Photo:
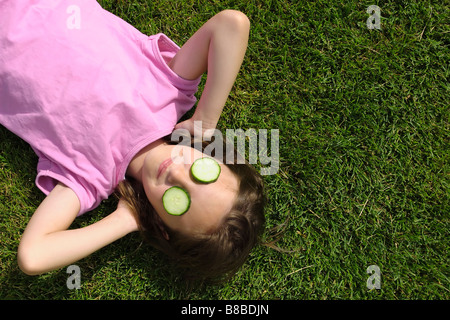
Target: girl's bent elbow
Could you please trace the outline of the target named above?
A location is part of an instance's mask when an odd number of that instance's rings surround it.
[[[236,28],[236,27],[240,29],[247,30],[250,28],[250,21],[248,17],[242,12],[236,10],[228,9],[219,13],[219,16],[226,21],[227,21],[228,25],[233,27]]]
[[[21,271],[27,275],[33,276],[34,275],[39,275],[40,273],[29,260],[18,259],[18,264]]]
[[[32,255],[30,251],[22,247],[24,246],[19,246],[18,254],[17,255],[17,259],[18,265],[21,271],[26,274],[31,276],[36,275],[42,274],[43,272],[42,271],[39,267],[37,261],[38,260],[33,257],[33,253]]]

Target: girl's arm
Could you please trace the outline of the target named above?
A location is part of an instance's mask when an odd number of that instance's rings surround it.
[[[128,208],[119,202],[117,210],[98,222],[80,229],[67,230],[79,211],[80,205],[76,194],[69,188],[59,183],[43,201],[31,218],[22,237],[18,251],[18,262],[22,271],[30,275],[41,274],[70,264],[81,259],[133,231],[137,231],[137,224]]]
[[[198,102],[196,110],[192,118],[179,124],[175,127],[187,129],[193,134],[193,127],[194,121],[202,121],[202,131],[215,128],[244,58],[248,41],[250,25],[249,19],[242,12],[231,10],[226,10],[217,14],[204,24],[182,47],[169,64],[173,71],[185,79],[197,79],[207,70],[207,78],[202,95]]]

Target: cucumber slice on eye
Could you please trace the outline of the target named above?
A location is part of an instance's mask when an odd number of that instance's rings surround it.
[[[202,158],[195,160],[191,167],[191,171],[192,175],[196,181],[203,183],[210,183],[215,182],[218,178],[221,172],[221,168],[219,164],[215,159],[209,158]]]
[[[191,200],[189,194],[183,189],[179,187],[174,186],[165,191],[162,198],[164,208],[168,213],[172,215],[179,216],[187,212],[190,206]]]

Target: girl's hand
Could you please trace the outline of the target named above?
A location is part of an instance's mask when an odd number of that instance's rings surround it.
[[[178,129],[183,129],[188,130],[188,131],[194,138],[200,138],[200,140],[210,140],[212,136],[213,136],[216,129],[215,124],[210,124],[204,121],[199,121],[195,120],[192,118],[189,119],[179,123],[175,126],[175,130]],[[201,133],[201,136],[197,137],[196,135],[200,135],[198,134]]]
[[[139,229],[138,223],[136,219],[135,215],[129,207],[124,200],[120,199],[117,208],[118,209],[114,212],[122,219],[122,223],[125,228],[126,228],[128,232],[132,232],[140,230]]]

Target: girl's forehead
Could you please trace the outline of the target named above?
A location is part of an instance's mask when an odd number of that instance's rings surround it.
[[[189,232],[209,233],[218,227],[232,207],[235,201],[236,193],[229,188],[225,189],[218,185],[211,187],[204,191],[204,196],[197,197],[193,197],[190,210],[182,217],[183,229]]]

